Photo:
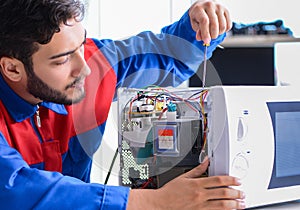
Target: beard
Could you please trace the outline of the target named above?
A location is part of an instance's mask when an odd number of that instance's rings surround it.
[[[59,104],[70,105],[80,102],[85,96],[85,92],[84,90],[75,98],[68,98],[66,94],[62,93],[62,92],[50,87],[45,83],[37,76],[36,75],[33,70],[32,70],[30,74],[28,74],[28,79],[27,88],[30,94],[31,94],[35,97],[41,99],[39,100],[51,102]],[[70,88],[75,84],[83,78],[77,78],[75,81],[70,84],[66,86],[65,90],[69,89]]]

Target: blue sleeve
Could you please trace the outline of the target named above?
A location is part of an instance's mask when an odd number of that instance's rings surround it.
[[[187,11],[180,20],[162,29],[160,34],[155,34],[149,31],[146,31],[124,40],[115,41],[109,40],[93,40],[100,49],[108,60],[110,64],[114,69],[117,76],[117,87],[123,86],[141,88],[149,85],[168,86],[177,86],[197,72],[200,65],[203,61],[204,55],[204,51],[203,42],[195,39],[196,35],[191,25],[189,16]],[[216,39],[212,41],[208,51],[208,58],[210,58],[217,45],[224,40],[226,34],[222,34]]]
[[[0,166],[1,170],[0,175],[0,198],[1,210],[24,209],[40,209],[44,210],[51,209],[98,209],[96,210],[102,209],[117,210],[121,209],[125,210],[126,208],[129,189],[125,187],[108,186],[97,184],[86,183],[74,178],[68,176],[64,176],[59,173],[40,170],[30,168],[22,158],[18,152],[9,146],[1,133],[0,134]]]

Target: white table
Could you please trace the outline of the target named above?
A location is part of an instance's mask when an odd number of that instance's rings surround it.
[[[296,201],[295,201],[283,203],[271,205],[260,207],[255,208],[251,208],[251,210],[300,210],[300,200]]]

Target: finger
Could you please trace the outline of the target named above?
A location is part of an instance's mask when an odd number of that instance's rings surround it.
[[[209,5],[211,6],[207,7],[205,11],[206,11],[209,21],[209,27],[206,29],[210,30],[208,31],[210,38],[214,39],[218,37],[219,33],[219,20],[218,16],[216,12],[216,9],[214,5]],[[204,39],[207,37],[201,37]],[[204,29],[201,30],[205,30],[205,27]]]
[[[188,172],[182,175],[187,178],[199,178],[202,174],[206,172],[207,168],[208,168],[209,162],[208,158],[206,157],[201,164]]]
[[[218,18],[219,26],[219,34],[223,34],[225,32],[229,31],[231,28],[232,27],[232,23],[229,12],[227,9],[219,4],[215,6],[217,7],[216,12]]]
[[[245,209],[246,207],[245,202],[242,200],[212,200],[207,202],[209,210],[210,209],[220,209],[224,210],[229,209]]]
[[[197,12],[197,13],[192,15],[193,18],[192,18],[191,22],[193,30],[196,31],[196,38],[198,41],[203,40],[205,44],[206,43],[210,43],[211,37],[210,39],[209,28],[209,18],[205,10],[201,9]]]
[[[245,198],[245,194],[242,191],[228,187],[224,187],[220,188],[212,188],[207,190],[207,194],[208,200],[213,200],[230,199],[243,199]]]
[[[219,29],[218,33],[221,34],[222,34],[227,31],[227,21],[224,10],[221,8],[216,11],[216,12],[218,19],[219,25]]]
[[[202,37],[200,29],[198,29],[196,33],[196,40],[201,41],[202,39]]]
[[[213,176],[206,178],[206,180],[204,184],[203,182],[203,187],[208,189],[211,188],[223,187],[230,186],[237,186],[241,185],[241,183],[239,179],[235,177],[229,176]]]
[[[198,27],[201,35],[200,40],[202,40],[205,44],[209,44],[211,41],[210,27],[211,21],[209,16],[206,11],[203,10],[201,13],[201,17],[198,18]]]
[[[226,31],[229,31],[232,27],[232,21],[228,10],[226,8],[224,12],[224,17],[226,18],[227,28],[226,26]]]

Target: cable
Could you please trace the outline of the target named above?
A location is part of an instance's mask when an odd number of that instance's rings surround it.
[[[116,150],[112,161],[108,172],[104,183],[106,185],[108,182],[111,172],[115,162],[118,152],[118,147]]]

